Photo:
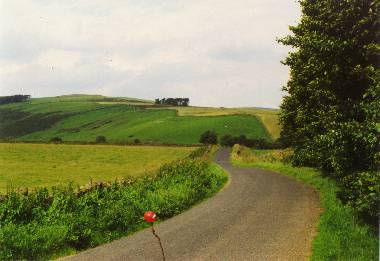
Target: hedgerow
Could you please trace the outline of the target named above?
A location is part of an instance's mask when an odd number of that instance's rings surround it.
[[[131,233],[146,226],[141,217],[146,210],[155,211],[162,220],[180,213],[194,204],[213,194],[223,185],[227,178],[221,168],[203,159],[186,159],[162,166],[155,176],[148,176],[136,179],[127,179],[110,183],[95,183],[85,189],[79,189],[71,185],[65,187],[41,188],[31,193],[25,193],[9,192],[2,200],[0,207],[0,260],[27,259],[47,259],[61,254],[74,252],[101,244]]]

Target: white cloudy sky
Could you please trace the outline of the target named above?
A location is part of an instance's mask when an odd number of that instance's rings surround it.
[[[289,69],[279,63],[285,57],[289,49],[276,43],[276,38],[287,34],[289,25],[294,25],[300,17],[299,5],[293,0],[88,0],[0,0],[0,95],[27,94],[37,97],[77,93],[97,94],[143,98],[170,97],[190,97],[192,105],[223,106],[247,106],[278,107],[282,98],[281,86],[286,83]]]

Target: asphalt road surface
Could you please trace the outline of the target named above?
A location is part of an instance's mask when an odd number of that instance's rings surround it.
[[[229,162],[229,150],[223,149],[216,154],[216,162],[230,173],[230,181],[217,195],[181,214],[159,224],[155,228],[161,238],[167,260],[296,260],[308,260],[311,253],[311,243],[316,231],[316,227],[320,211],[319,206],[318,194],[310,187],[292,179],[270,171],[233,167]],[[153,236],[149,228],[135,234],[65,258],[65,260],[162,260],[161,252],[158,242]]]

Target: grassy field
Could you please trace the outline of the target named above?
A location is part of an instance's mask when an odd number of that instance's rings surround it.
[[[171,109],[177,110],[179,116],[212,116],[235,115],[252,115],[258,118],[262,123],[265,127],[272,138],[275,139],[279,138],[281,129],[279,125],[278,116],[279,110],[275,109],[253,108],[254,107],[240,108],[222,108],[200,107],[171,107]]]
[[[320,198],[323,210],[318,227],[318,233],[313,242],[311,260],[315,261],[326,260],[350,260],[361,261],[378,260],[379,256],[379,241],[378,237],[371,227],[357,220],[355,212],[352,208],[345,206],[338,200],[336,195],[338,190],[337,185],[331,180],[322,176],[318,170],[304,167],[300,168],[286,164],[286,156],[290,154],[290,151],[275,151],[272,153],[268,151],[261,152],[237,145],[235,145],[232,152],[231,157],[233,164],[244,167],[252,167],[269,169],[285,175],[289,176],[313,186],[320,194]]]
[[[35,140],[47,141],[51,138],[57,136],[66,141],[94,141],[97,135],[102,135],[106,136],[107,140],[112,142],[123,141],[129,141],[133,142],[136,139],[146,142],[160,142],[170,144],[191,144],[198,143],[199,138],[202,133],[207,130],[214,130],[220,135],[229,134],[236,135],[245,134],[250,138],[269,138],[265,130],[257,119],[251,116],[245,115],[237,115],[206,117],[178,117],[173,110],[137,110],[132,107],[121,105],[87,112],[72,116],[64,120],[59,122],[51,128],[41,131],[22,136],[18,139],[22,141]]]
[[[0,138],[11,138],[21,141],[48,141],[54,137],[59,137],[66,141],[94,141],[97,136],[103,135],[111,142],[133,142],[136,138],[143,142],[174,144],[197,144],[201,134],[207,130],[214,130],[221,136],[227,134],[235,136],[243,134],[250,138],[261,138],[269,140],[271,136],[266,128],[262,125],[263,120],[258,118],[252,114],[243,114],[237,111],[237,115],[229,111],[226,115],[214,114],[207,116],[178,116],[176,110],[168,108],[161,108],[153,110],[147,109],[143,106],[150,106],[148,101],[126,98],[109,98],[101,96],[73,96],[33,99],[29,102],[8,104],[0,106],[0,121],[4,124],[0,125]],[[140,102],[142,107],[135,104]]]
[[[72,181],[78,184],[84,184],[89,183],[92,178],[95,181],[109,181],[127,176],[137,176],[151,173],[157,170],[161,165],[186,156],[196,148],[186,147],[130,146],[94,145],[61,145],[39,144],[14,144],[0,143],[0,193],[6,192],[7,187],[22,188],[26,187],[31,188],[41,186],[50,186],[67,183]]]

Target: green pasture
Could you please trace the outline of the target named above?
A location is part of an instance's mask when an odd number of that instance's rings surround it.
[[[191,147],[136,146],[91,145],[65,145],[43,144],[20,144],[0,143],[0,193],[6,192],[7,188],[31,188],[43,186],[49,187],[55,185],[62,184],[66,184],[72,181],[77,184],[83,185],[92,181],[112,181],[117,178],[121,178],[129,176],[138,176],[153,173],[162,165],[177,159],[183,158],[190,154],[195,148]]]
[[[48,129],[23,136],[17,139],[24,141],[33,140],[47,141],[53,137],[57,136],[61,138],[65,141],[94,141],[97,136],[102,135],[106,137],[108,141],[116,142],[119,141],[129,141],[133,142],[136,139],[146,142],[158,142],[172,144],[193,144],[198,142],[200,135],[207,130],[215,130],[220,136],[226,134],[236,135],[245,134],[251,138],[263,138],[270,139],[266,131],[258,120],[254,117],[247,115],[212,116],[208,117],[178,117],[174,110],[142,110],[127,106],[119,105],[87,112],[69,117]]]
[[[279,109],[271,109],[250,107],[232,108],[226,108],[222,107],[218,108],[208,107],[170,107],[173,109],[177,110],[179,116],[198,116],[196,117],[205,116],[212,116],[235,115],[252,115],[258,118],[267,130],[270,135],[273,139],[279,138],[281,129],[279,123],[278,119]]]
[[[186,108],[158,107],[151,109],[146,107],[154,107],[149,101],[130,98],[110,97],[95,95],[69,95],[54,97],[33,99],[27,102],[15,103],[0,106],[0,138],[22,141],[48,141],[54,137],[59,137],[65,141],[95,141],[96,137],[101,135],[106,137],[109,142],[133,142],[137,139],[144,143],[181,144],[194,144],[198,143],[200,135],[207,130],[213,130],[220,136],[227,134],[238,136],[243,134],[250,138],[261,138],[269,140],[276,136],[273,131],[274,127],[270,127],[270,121],[274,124],[277,114],[276,110],[252,109],[236,109],[200,108],[192,107]],[[267,120],[260,115],[265,115],[272,120]]]

